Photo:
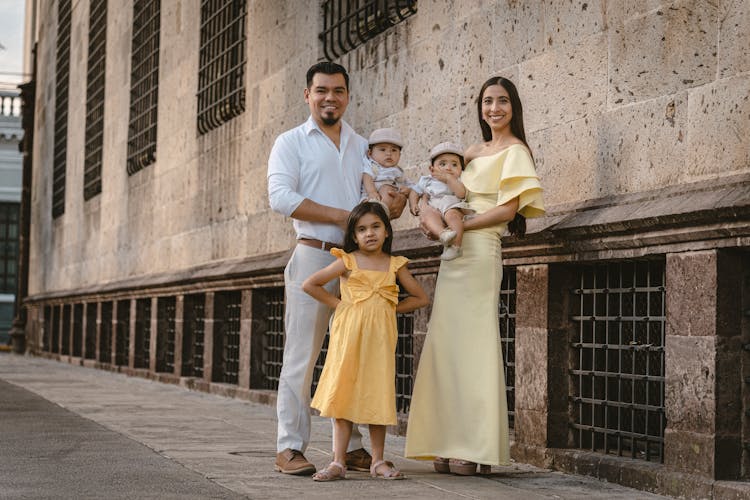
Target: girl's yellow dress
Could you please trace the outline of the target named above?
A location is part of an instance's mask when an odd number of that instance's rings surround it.
[[[499,336],[498,305],[502,273],[502,263],[500,238],[506,227],[506,223],[493,227],[465,232],[462,245],[463,256],[451,261],[443,261],[440,266],[428,332],[419,362],[408,422],[405,457],[431,459],[437,456],[467,460],[482,464],[505,465],[510,462],[508,417],[501,345]],[[536,217],[544,214],[541,186],[530,155],[524,146],[514,145],[495,154],[474,159],[467,166],[461,178],[467,190],[467,202],[478,214],[519,197],[519,213],[527,217]]]
[[[393,425],[397,423],[395,401],[395,354],[397,339],[396,307],[399,289],[396,283],[396,272],[409,261],[404,257],[391,256],[389,271],[366,270],[358,268],[355,256],[338,249],[332,249],[331,253],[342,260],[350,273],[348,279],[342,279],[340,287],[341,301],[337,307],[329,330],[330,336],[325,364],[311,406],[319,410],[322,416],[344,419],[361,424]]]

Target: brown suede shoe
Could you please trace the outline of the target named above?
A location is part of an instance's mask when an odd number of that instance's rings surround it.
[[[315,466],[308,461],[300,451],[287,448],[281,452],[277,453],[275,466],[275,470],[286,474],[297,475],[309,475],[316,472]]]
[[[362,448],[346,453],[346,466],[349,470],[369,472],[372,460],[371,455],[363,448]]]

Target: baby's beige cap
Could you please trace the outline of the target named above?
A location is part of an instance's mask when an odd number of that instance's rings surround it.
[[[449,153],[455,154],[463,158],[463,151],[462,147],[454,143],[450,142],[441,142],[432,148],[430,152],[430,161],[435,160],[433,159],[442,154]]]
[[[403,147],[403,142],[400,134],[395,128],[380,128],[382,129],[377,129],[372,132],[369,138],[369,145],[371,146],[375,144],[388,143],[393,144],[399,147]]]

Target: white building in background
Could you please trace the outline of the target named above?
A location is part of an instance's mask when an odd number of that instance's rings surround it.
[[[18,234],[22,179],[22,156],[19,150],[19,144],[23,136],[21,124],[21,101],[19,89],[0,84],[0,346],[9,343],[9,332],[14,316],[14,302],[17,279]]]

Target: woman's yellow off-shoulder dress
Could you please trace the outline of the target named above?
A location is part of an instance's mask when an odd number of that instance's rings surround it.
[[[330,253],[342,259],[350,274],[346,280],[340,280],[341,301],[336,309],[330,329],[330,336],[325,364],[311,406],[319,410],[322,416],[344,419],[361,424],[393,425],[397,423],[395,400],[395,353],[397,341],[396,307],[399,289],[396,283],[396,272],[409,261],[404,257],[391,257],[388,271],[365,270],[358,267],[355,256],[333,248]]]
[[[501,237],[506,228],[506,224],[464,232],[463,256],[451,261],[443,261],[439,269],[432,312],[425,344],[420,359],[412,399],[408,424],[405,457],[431,459],[437,456],[461,459],[489,465],[507,465],[510,460],[507,404],[501,345],[499,336],[498,303],[502,276]],[[466,187],[468,203],[478,214],[519,197],[519,213],[527,217],[543,216],[542,191],[529,151],[523,145],[514,145],[495,154],[476,158],[467,165],[461,179]]]

